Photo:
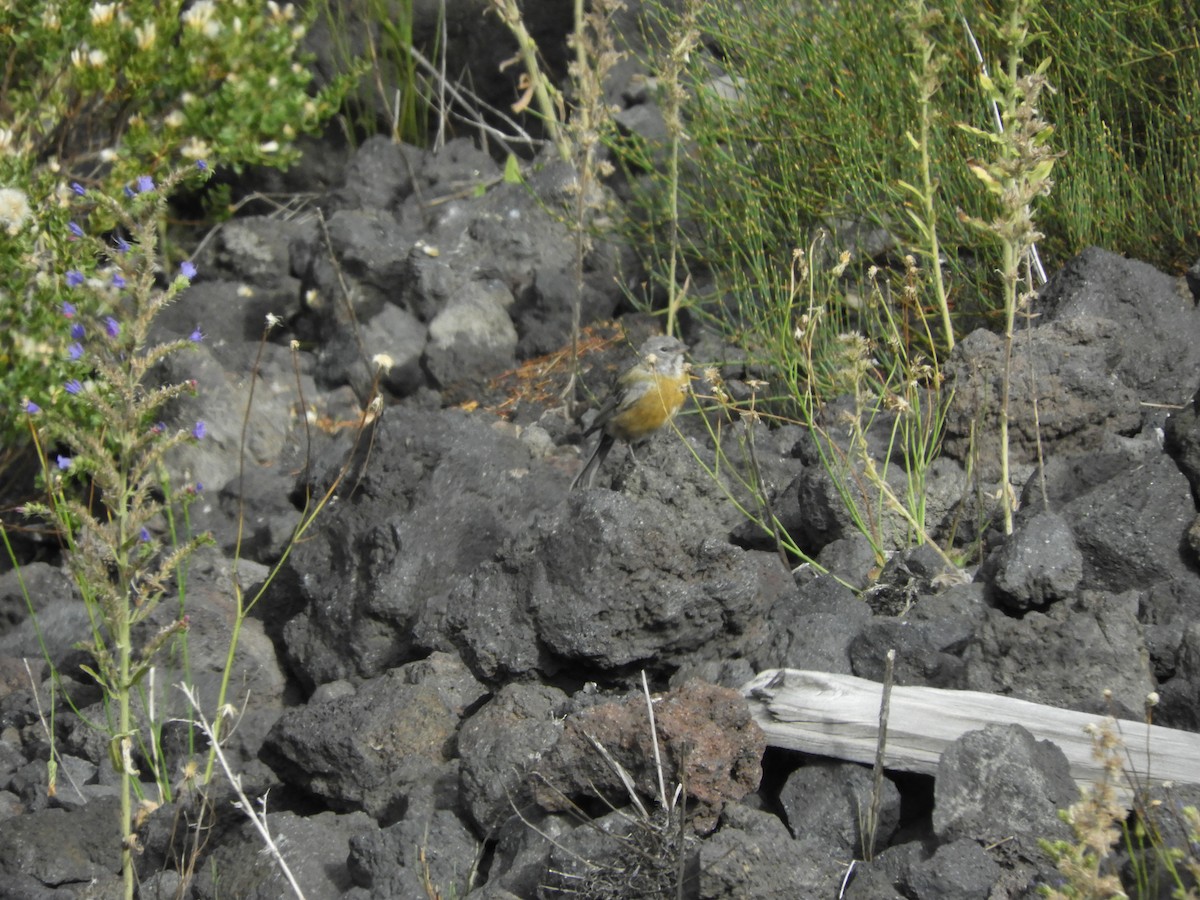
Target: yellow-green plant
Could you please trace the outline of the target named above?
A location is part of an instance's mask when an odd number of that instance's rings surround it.
[[[685,298],[687,281],[682,288],[677,281],[681,254],[680,221],[680,160],[685,141],[684,112],[688,88],[688,69],[691,55],[700,44],[699,16],[705,0],[685,0],[678,16],[670,21],[667,30],[668,37],[658,63],[659,95],[667,137],[665,185],[667,229],[666,240],[668,259],[663,279],[667,295],[667,319],[665,330],[668,335],[677,335],[679,314]]]
[[[935,202],[938,186],[933,175],[933,121],[936,111],[934,103],[940,88],[940,71],[945,63],[943,53],[939,51],[933,36],[944,20],[940,11],[928,7],[924,0],[910,0],[904,11],[906,30],[912,46],[913,67],[909,77],[917,93],[918,129],[915,136],[911,130],[906,131],[906,138],[919,156],[917,167],[918,183],[914,185],[902,179],[898,181],[899,187],[910,194],[917,204],[917,210],[905,208],[914,229],[918,247],[933,272],[929,280],[935,293],[946,352],[954,350],[955,338],[938,231],[939,205]]]
[[[1014,327],[1017,312],[1027,308],[1034,295],[1032,251],[1042,236],[1034,221],[1034,202],[1048,194],[1053,184],[1050,177],[1058,155],[1049,144],[1054,131],[1041,112],[1041,98],[1050,88],[1046,75],[1051,60],[1047,59],[1028,72],[1025,55],[1030,43],[1031,0],[1015,0],[996,32],[1006,51],[1005,63],[994,77],[980,73],[980,86],[985,99],[999,110],[1001,128],[992,132],[962,123],[960,128],[989,145],[991,158],[970,160],[967,165],[996,203],[996,213],[988,218],[964,216],[964,220],[978,231],[998,241],[1002,253],[999,272],[1004,318],[1004,358],[999,409],[999,437],[1001,501],[1005,533],[1012,533],[1015,498],[1010,481],[1008,425]]]
[[[518,0],[491,0],[491,8],[513,35],[518,45],[516,60],[520,62],[524,69],[520,82],[522,97],[514,107],[514,111],[522,111],[531,105],[535,106],[545,129],[562,160],[569,161],[572,157],[572,146],[564,130],[566,111],[561,93],[545,75],[540,62],[540,51],[535,40],[526,27]],[[577,4],[575,22],[577,28],[583,27]]]

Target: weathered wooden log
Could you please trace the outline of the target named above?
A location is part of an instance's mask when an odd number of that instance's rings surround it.
[[[1064,750],[1072,776],[1079,786],[1095,784],[1102,776],[1103,762],[1094,756],[1092,733],[1106,722],[1106,717],[981,692],[898,686],[891,691],[884,763],[886,768],[935,775],[941,753],[964,733],[995,723],[1022,725],[1038,739],[1050,740]],[[767,736],[768,745],[869,764],[874,762],[883,685],[859,677],[804,670],[778,669],[763,672],[743,687],[755,718]],[[1200,783],[1200,735],[1129,720],[1108,719],[1121,740],[1126,783],[1114,786],[1127,807],[1133,790],[1166,782]]]

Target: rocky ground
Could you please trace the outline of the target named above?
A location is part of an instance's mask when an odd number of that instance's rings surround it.
[[[267,798],[270,826],[308,898],[672,897],[677,876],[694,898],[1022,898],[1059,879],[1037,840],[1069,836],[1055,812],[1076,799],[1060,753],[1018,728],[991,728],[962,738],[933,777],[888,772],[874,846],[865,847],[859,817],[871,794],[869,767],[767,747],[739,689],[765,668],[790,667],[881,678],[885,653],[896,650],[896,683],[991,692],[1084,711],[1141,719],[1147,694],[1158,691],[1157,724],[1200,730],[1200,409],[1200,315],[1190,283],[1097,248],[1086,251],[1051,278],[1014,350],[1013,454],[1026,484],[1013,536],[982,533],[983,562],[955,578],[927,548],[897,550],[882,571],[850,521],[806,431],[754,424],[758,464],[776,514],[829,575],[788,567],[696,462],[713,463],[713,442],[693,406],[634,459],[615,451],[595,490],[567,490],[581,463],[581,427],[555,407],[566,372],[560,359],[517,372],[519,363],[563,349],[572,294],[572,238],[551,212],[563,199],[564,171],[547,165],[525,185],[505,184],[495,161],[464,140],[436,155],[373,138],[344,162],[331,189],[294,216],[244,217],[225,224],[196,257],[202,277],[160,322],[164,335],[204,328],[205,344],[175,360],[164,378],[196,377],[201,396],[179,415],[208,422],[210,436],[177,464],[207,487],[191,523],[218,539],[190,568],[186,594],[191,675],[211,705],[229,641],[235,581],[250,598],[284,552],[307,498],[332,498],[253,609],[234,663],[239,722],[225,750],[252,798]],[[104,738],[81,722],[104,711],[71,646],[88,628],[82,605],[52,556],[21,570],[68,697],[53,693],[13,571],[0,577],[0,897],[115,897],[119,858],[114,777]],[[140,827],[142,897],[275,898],[289,891],[225,786],[215,788],[216,821],[195,832],[198,800],[185,779],[191,738],[172,665],[164,665],[149,688],[178,777],[173,800],[155,807]],[[994,429],[1002,344],[982,330],[963,339],[947,366],[954,393],[944,451],[926,486],[932,536],[971,541],[973,524],[995,507],[967,475],[972,438]],[[589,259],[584,320],[619,314],[630,261],[606,246]],[[749,374],[713,334],[688,332],[694,363],[716,365],[733,388]],[[378,352],[391,356],[383,414],[363,433],[357,428]],[[681,783],[689,811],[685,828],[665,827],[658,808],[657,748],[668,794]],[[237,458],[258,343],[268,311],[284,318],[266,344],[249,414],[244,474]],[[590,382],[603,385],[625,346],[588,356]],[[47,797],[48,726],[62,758],[56,796]],[[656,742],[640,688],[643,671],[655,696]],[[994,461],[984,449],[975,474],[994,486]],[[626,769],[646,808],[634,807],[617,768]],[[1181,784],[1167,800],[1196,803],[1198,790]],[[299,395],[289,342],[299,340]]]

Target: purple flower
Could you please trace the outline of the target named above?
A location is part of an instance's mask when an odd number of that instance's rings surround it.
[[[105,318],[105,326],[107,335],[111,338],[115,339],[120,334],[120,325],[115,318],[109,316]]]
[[[195,343],[201,343],[205,336],[201,329],[198,326],[189,336],[189,340]]]
[[[71,190],[76,194],[83,197],[86,193],[86,189],[78,182],[72,182],[70,185]]]
[[[74,317],[77,311],[76,306],[68,301],[63,301],[61,307],[61,312],[65,318],[70,319]]]
[[[58,469],[62,471],[68,470],[71,467],[73,460],[69,457],[58,454],[56,460]]]
[[[137,195],[131,186],[127,185],[123,188],[123,192],[126,197],[131,199]]]
[[[69,394],[76,395],[81,393],[83,389],[81,382],[77,379],[72,379],[65,383],[65,389]]]
[[[22,407],[25,412],[31,415],[39,413],[42,409],[35,403],[27,398],[23,400]]]
[[[68,346],[68,356],[73,361],[78,361],[83,355],[83,348],[81,344],[77,342],[75,342]]]
[[[197,272],[196,268],[192,261],[186,260],[180,264],[180,271],[183,276],[189,280],[193,279]]]
[[[137,183],[137,190],[143,193],[152,191],[156,188],[154,182],[151,176],[147,175],[138,176]]]
[[[112,286],[120,290],[126,286],[126,279],[119,273],[114,273],[112,280]]]
[[[71,326],[70,335],[75,341],[81,341],[84,337],[86,332],[84,326],[80,323],[76,322]]]
[[[208,165],[205,160],[201,159],[202,160],[197,160],[196,165],[197,170],[203,172],[208,172]]]
[[[117,251],[123,254],[129,252],[131,246],[127,240],[122,236],[118,235],[115,240]]]
[[[206,425],[203,420],[198,420],[192,430],[192,435],[196,440],[200,440],[204,438],[207,432]]]
[[[150,532],[148,530],[144,525],[139,532],[139,540],[144,543],[149,542],[151,538]]]
[[[74,221],[69,221],[68,227],[72,235],[73,235],[77,238],[83,238],[85,234],[82,228]]]
[[[85,279],[82,273],[77,270],[69,270],[66,274],[66,282],[69,287],[76,287],[84,283]]]

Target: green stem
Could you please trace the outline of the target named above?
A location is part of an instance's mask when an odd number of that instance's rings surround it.
[[[136,882],[133,859],[132,808],[132,736],[133,732],[130,700],[132,651],[130,598],[131,582],[126,546],[124,503],[122,499],[122,509],[118,511],[117,531],[118,565],[119,578],[114,640],[116,644],[117,656],[116,700],[118,708],[118,718],[113,760],[119,772],[120,826],[122,853],[122,874],[125,900],[133,900]],[[121,490],[123,499],[126,492]]]
[[[953,350],[955,343],[954,331],[945,286],[945,279],[940,257],[940,245],[936,224],[934,200],[935,189],[931,173],[931,162],[929,148],[931,139],[930,116],[930,97],[927,91],[922,91],[921,132],[920,144],[924,215],[928,229],[929,251],[934,274],[933,281],[948,352]],[[927,73],[932,63],[927,54],[925,66]],[[930,55],[933,49],[929,48],[925,52]]]
[[[1010,497],[1009,414],[1012,351],[1016,304],[1018,255],[1016,247],[1011,239],[1006,239],[1003,243],[1002,276],[1004,280],[1005,306],[1004,356],[999,417],[1000,464],[1001,474],[1001,501],[1003,509],[1005,534],[1013,533],[1013,512]]]

